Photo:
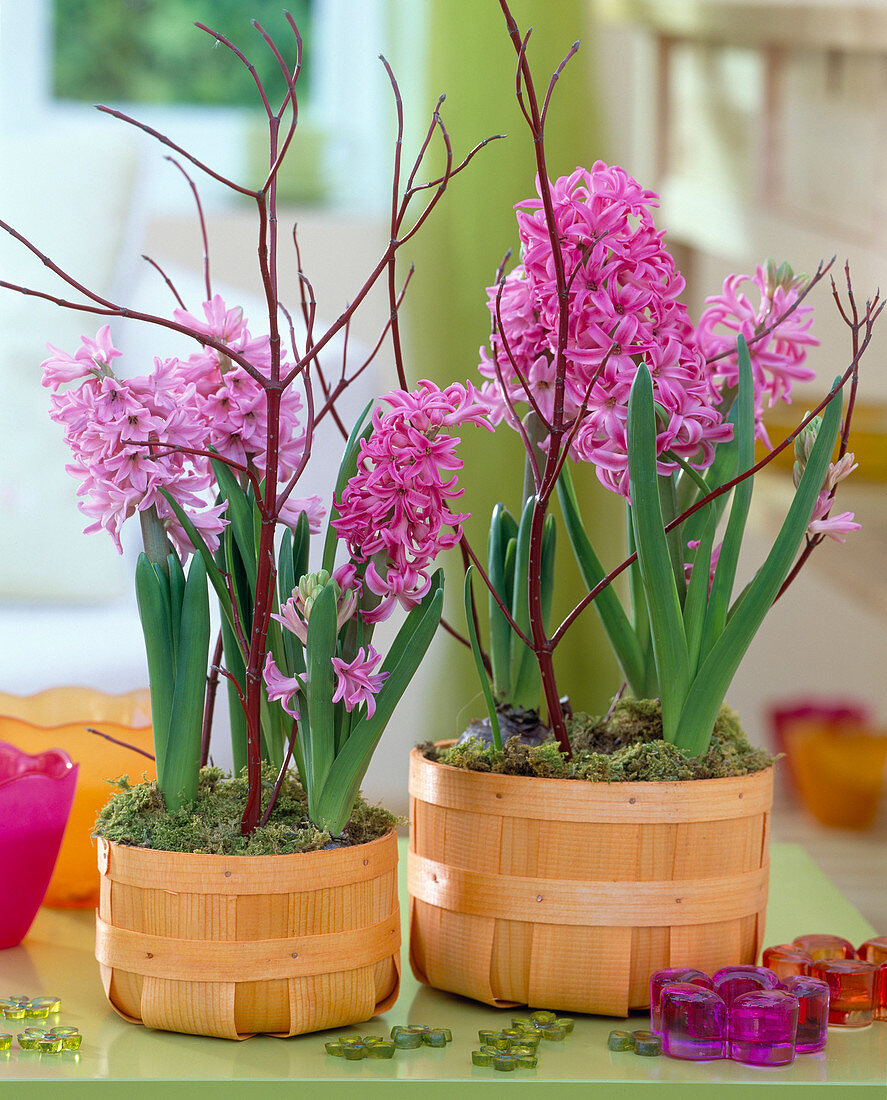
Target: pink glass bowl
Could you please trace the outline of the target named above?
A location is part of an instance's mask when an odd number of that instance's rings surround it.
[[[65,752],[54,749],[31,755],[8,743],[0,741],[0,899],[0,949],[16,946],[22,941],[34,919],[46,892],[55,864],[73,801],[79,767],[73,764]]]

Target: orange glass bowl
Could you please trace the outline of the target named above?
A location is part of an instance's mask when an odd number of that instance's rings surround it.
[[[44,903],[55,907],[92,907],[97,904],[100,882],[92,833],[97,815],[113,791],[108,782],[126,773],[134,781],[157,778],[153,760],[86,731],[91,726],[115,739],[154,754],[148,689],[113,696],[85,687],[57,687],[26,697],[0,692],[0,739],[32,754],[59,748],[80,765],[79,780],[70,817]]]

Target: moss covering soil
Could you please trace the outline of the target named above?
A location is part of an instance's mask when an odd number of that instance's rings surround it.
[[[443,749],[427,744],[420,747],[427,758],[464,769],[514,775],[612,782],[647,781],[680,781],[738,776],[759,772],[770,766],[776,758],[750,745],[735,713],[724,705],[720,711],[707,753],[694,758],[685,756],[681,750],[662,739],[662,721],[658,701],[626,699],[617,702],[608,717],[594,717],[579,713],[566,719],[573,755],[568,760],[551,736],[539,745],[524,744],[518,737],[511,737],[498,752],[490,743],[471,738]]]
[[[366,843],[379,838],[400,823],[400,819],[382,807],[369,805],[359,796],[350,821],[341,835],[334,837],[314,825],[307,815],[307,797],[293,772],[288,773],[281,786],[279,797],[266,825],[259,827],[246,837],[241,834],[240,823],[247,796],[247,783],[244,777],[231,778],[220,768],[206,767],[201,770],[196,801],[185,805],[175,814],[169,814],[154,780],[132,785],[126,776],[116,781],[118,789],[96,819],[95,834],[115,843],[164,851],[228,855],[256,855],[287,854],[337,848]],[[270,769],[263,772],[263,804],[267,803],[277,777]]]

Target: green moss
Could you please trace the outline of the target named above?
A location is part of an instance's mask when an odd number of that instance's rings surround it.
[[[675,746],[663,740],[661,714],[658,701],[622,699],[607,716],[597,717],[579,713],[566,721],[573,753],[569,761],[551,737],[538,746],[529,746],[512,737],[498,753],[490,744],[471,738],[441,751],[427,745],[420,747],[427,757],[449,765],[473,770],[517,775],[613,782],[648,781],[678,781],[746,775],[765,769],[773,763],[773,757],[749,744],[735,712],[723,705],[716,722],[708,751],[700,757],[687,757]]]
[[[173,814],[168,813],[154,780],[131,786],[127,776],[118,781],[119,788],[97,817],[95,833],[113,842],[158,850],[209,854],[242,855],[286,854],[359,844],[376,839],[399,823],[399,819],[381,807],[369,805],[359,796],[351,819],[341,836],[333,838],[326,832],[315,827],[307,816],[307,798],[294,773],[289,773],[282,784],[277,802],[267,824],[245,837],[240,833],[240,822],[247,795],[247,784],[244,775],[233,779],[220,769],[208,767],[201,770],[197,798]],[[267,802],[276,778],[271,768],[263,771],[263,802]]]

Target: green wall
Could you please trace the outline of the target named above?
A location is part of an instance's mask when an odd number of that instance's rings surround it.
[[[484,291],[507,248],[519,247],[512,204],[534,193],[535,165],[531,138],[514,96],[516,56],[497,0],[431,0],[426,101],[430,106],[442,90],[448,95],[442,111],[457,159],[486,136],[500,132],[508,136],[487,146],[452,184],[438,207],[415,241],[416,272],[409,291],[405,324],[409,380],[430,377],[439,383],[477,379],[478,347],[488,339],[490,322]],[[494,436],[469,426],[463,440],[463,510],[473,513],[466,527],[472,547],[484,559],[487,527],[492,506],[501,499],[513,513],[520,509],[523,457],[518,436],[503,424]],[[588,40],[559,79],[547,122],[548,174],[553,178],[607,157],[593,98],[593,58]],[[597,624],[596,612],[589,609],[557,652],[559,683],[577,708],[595,712],[606,708],[621,679]],[[528,54],[541,97],[552,73],[576,38],[587,38],[586,4],[572,0],[545,3],[515,0],[511,8],[521,30],[533,25]],[[437,681],[439,699],[429,709],[429,729],[416,732],[429,737],[453,736],[484,709],[470,654],[450,639]],[[587,525],[603,562],[614,565],[622,558],[624,515],[621,501],[601,488],[591,470],[574,471]],[[585,591],[561,527],[555,617],[557,622]],[[447,617],[463,631],[461,565],[457,554],[446,561],[449,582]]]

